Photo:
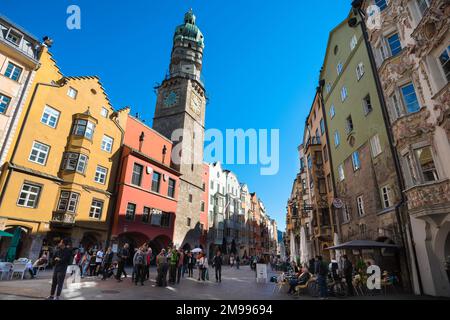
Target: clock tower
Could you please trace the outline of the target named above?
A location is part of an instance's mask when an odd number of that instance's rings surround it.
[[[204,188],[202,179],[203,173],[203,157],[206,93],[201,77],[204,42],[204,37],[196,23],[196,18],[191,9],[184,17],[184,23],[176,28],[173,40],[173,46],[170,65],[170,71],[162,83],[157,89],[157,101],[153,123],[153,128],[174,142],[174,157],[172,157],[173,166],[182,174],[179,187],[178,202],[173,243],[179,247],[188,245],[192,248],[199,244],[201,233],[200,217]]]

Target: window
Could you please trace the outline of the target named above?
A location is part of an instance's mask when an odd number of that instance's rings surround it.
[[[45,106],[43,114],[41,118],[41,123],[42,123],[53,128],[56,128],[60,116],[60,112],[48,106]]]
[[[417,3],[421,16],[423,16],[425,12],[428,8],[430,5],[430,1],[432,0],[417,0]]]
[[[356,69],[357,79],[358,81],[362,78],[365,73],[364,65],[361,61],[361,63],[359,63]]]
[[[340,135],[338,131],[336,131],[334,135],[334,139],[335,147],[338,147],[340,144]]]
[[[363,196],[361,196],[357,198],[357,204],[358,212],[359,216],[363,216],[365,215],[364,206]]]
[[[323,149],[324,160],[326,164],[327,163],[329,159],[328,154],[328,149],[326,144]]]
[[[203,200],[201,203],[201,212],[205,212],[205,203]]]
[[[383,206],[384,210],[385,209],[392,207],[392,204],[390,198],[391,198],[390,193],[391,195],[391,190],[390,186],[386,186],[382,188],[381,189],[381,194]]]
[[[330,116],[332,120],[334,118],[336,114],[335,110],[335,106],[333,105],[331,105],[330,110]]]
[[[95,124],[89,121],[81,119],[76,119],[74,123],[72,134],[77,136],[81,136],[86,138],[92,140],[95,128]]]
[[[192,220],[190,219],[192,218],[187,218],[187,226],[190,227],[191,227]]]
[[[63,158],[62,169],[62,170],[67,171],[75,171],[81,174],[84,174],[89,160],[87,156],[81,154],[73,153],[65,153]]]
[[[399,54],[402,50],[402,49],[398,33],[394,33],[394,34],[388,37],[387,40],[391,53],[392,56],[395,56]]]
[[[101,149],[102,150],[111,153],[112,151],[114,140],[114,139],[105,135],[104,135],[102,140]]]
[[[214,181],[211,181],[211,184],[210,187],[212,191],[214,188]]]
[[[382,152],[379,136],[377,133],[376,135],[371,138],[370,140],[372,155],[374,158],[381,154]]]
[[[431,182],[439,180],[432,153],[432,150],[430,146],[418,149],[415,150],[415,154],[417,159],[419,168],[423,178],[423,182]]]
[[[350,221],[351,220],[351,216],[347,206],[345,204],[344,207],[342,209],[343,218],[343,222],[346,223]]]
[[[104,107],[102,107],[101,112],[101,116],[105,118],[108,118],[109,112],[107,111],[109,110]]]
[[[380,9],[380,11],[382,11],[386,9],[387,8],[387,4],[386,0],[375,0],[375,5],[377,5]]]
[[[351,38],[350,47],[352,51],[356,46],[358,42],[358,40],[356,36],[357,35],[353,35],[352,40]]]
[[[152,181],[152,185],[151,190],[154,192],[159,193],[160,191],[161,174],[157,172],[154,172],[153,174]]]
[[[101,184],[105,184],[106,183],[106,179],[108,171],[108,169],[101,166],[97,166],[95,176],[94,181]]]
[[[331,174],[328,174],[326,179],[327,181],[328,192],[331,193],[333,189],[333,185],[332,181]]]
[[[19,79],[22,73],[23,69],[16,65],[10,62],[9,62],[6,70],[4,75],[9,78],[15,81],[19,81]]]
[[[416,112],[420,110],[420,106],[418,100],[414,87],[413,83],[409,83],[401,88],[401,91],[405,105],[407,113],[412,113]]]
[[[357,152],[356,150],[352,155],[352,159],[353,167],[354,171],[356,171],[360,169],[361,167],[360,159],[358,150]]]
[[[339,76],[341,74],[343,70],[343,66],[342,63],[339,62],[337,66],[337,72]]]
[[[328,83],[327,82],[326,89],[327,94],[329,94],[331,91],[332,86],[330,85],[332,84]]]
[[[312,165],[312,160],[310,155],[309,154],[307,158],[308,168],[311,169],[312,169],[313,163]]]
[[[130,221],[134,221],[135,217],[136,209],[136,205],[132,203],[128,203],[127,208],[126,215],[125,219]]]
[[[0,114],[6,113],[6,111],[10,103],[11,99],[11,98],[6,96],[2,94],[0,94]]]
[[[346,133],[349,134],[353,132],[354,128],[353,121],[351,115],[347,117],[346,122]]]
[[[363,105],[364,113],[366,116],[373,111],[373,105],[372,107],[370,95],[367,95],[363,100]]]
[[[93,219],[99,220],[101,219],[104,203],[103,201],[94,199],[93,200],[90,208],[89,217]]]
[[[320,178],[319,180],[318,178],[318,183],[319,193],[321,194],[325,194],[327,193],[326,188],[326,180],[324,178]]]
[[[168,196],[172,198],[175,198],[175,193],[176,181],[173,179],[169,178],[168,189]]]
[[[151,209],[147,207],[144,207],[143,215],[142,218],[142,222],[145,223],[149,223],[150,221]]]
[[[191,194],[189,194],[189,202],[192,203],[193,201],[193,195]]]
[[[320,165],[319,166],[323,164],[322,152],[320,151],[316,151],[315,154],[315,159],[316,165]]]
[[[77,208],[80,195],[77,193],[66,191],[62,191],[59,199],[58,206],[57,210],[59,211],[66,212],[75,213]]]
[[[67,94],[70,98],[75,99],[76,99],[77,95],[78,95],[78,91],[75,89],[71,87],[69,87]]]
[[[19,206],[25,207],[28,208],[37,208],[39,197],[41,192],[41,188],[40,186],[28,183],[24,183],[21,190],[17,204]]]
[[[15,45],[17,46],[19,45],[22,38],[22,36],[14,31],[12,30],[11,29],[6,38],[6,39],[11,42]]]
[[[439,61],[445,76],[445,79],[448,81],[446,82],[450,82],[450,46],[448,46],[439,57]]]
[[[341,182],[345,180],[345,173],[343,164],[339,165],[338,169],[339,181]]]
[[[163,212],[161,218],[161,227],[170,227],[170,217],[171,217],[170,213]]]
[[[140,187],[142,183],[142,179],[144,167],[142,165],[135,163],[133,167],[132,178],[132,179],[131,183],[136,186],[138,186]]]
[[[342,87],[341,92],[341,101],[343,102],[347,99],[348,95],[348,92],[346,87],[344,87],[346,86]]]
[[[323,136],[325,133],[325,124],[324,119],[321,119],[320,123],[321,135]]]
[[[50,148],[50,147],[44,144],[35,141],[33,144],[29,158],[29,161],[42,165],[46,165],[45,164],[47,160]]]

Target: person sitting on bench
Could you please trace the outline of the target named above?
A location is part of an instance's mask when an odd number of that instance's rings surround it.
[[[296,289],[297,285],[298,286],[306,285],[309,280],[310,280],[311,276],[308,269],[307,268],[303,268],[300,275],[295,279],[292,279],[289,283],[290,287],[288,293],[288,294],[295,293]]]

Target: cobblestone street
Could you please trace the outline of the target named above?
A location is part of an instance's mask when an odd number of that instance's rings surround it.
[[[196,300],[318,300],[303,294],[299,297],[288,296],[286,286],[279,292],[275,291],[273,283],[256,283],[255,273],[245,266],[239,270],[225,266],[223,270],[222,283],[216,283],[212,269],[210,269],[210,282],[197,282],[197,272],[194,279],[184,278],[180,285],[170,286],[163,288],[155,287],[155,281],[156,269],[152,269],[150,281],[145,283],[143,287],[132,284],[130,278],[125,279],[121,284],[113,279],[102,281],[96,278],[84,278],[79,288],[64,289],[62,297],[67,300]],[[35,280],[0,281],[0,300],[43,300],[49,295],[51,280],[51,272],[47,271]],[[419,299],[419,297],[404,295],[377,295],[363,298],[361,299]],[[269,272],[269,278],[276,274]],[[127,273],[131,276],[131,269]]]

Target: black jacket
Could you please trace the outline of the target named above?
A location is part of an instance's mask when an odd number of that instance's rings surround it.
[[[345,260],[344,265],[343,272],[344,270],[344,275],[347,277],[351,277],[353,274],[353,267],[350,261],[349,260]]]
[[[124,262],[129,259],[130,255],[129,249],[127,249],[123,248],[119,254],[118,257],[120,262]]]
[[[223,264],[223,260],[221,256],[215,256],[213,259],[213,265],[214,267],[219,269],[220,268],[221,268]]]
[[[72,264],[73,257],[72,250],[68,248],[63,248],[65,249],[58,249],[55,253],[54,258],[53,256],[55,263],[55,267],[54,271],[57,272],[66,272],[69,265]],[[57,261],[56,258],[60,258]]]

